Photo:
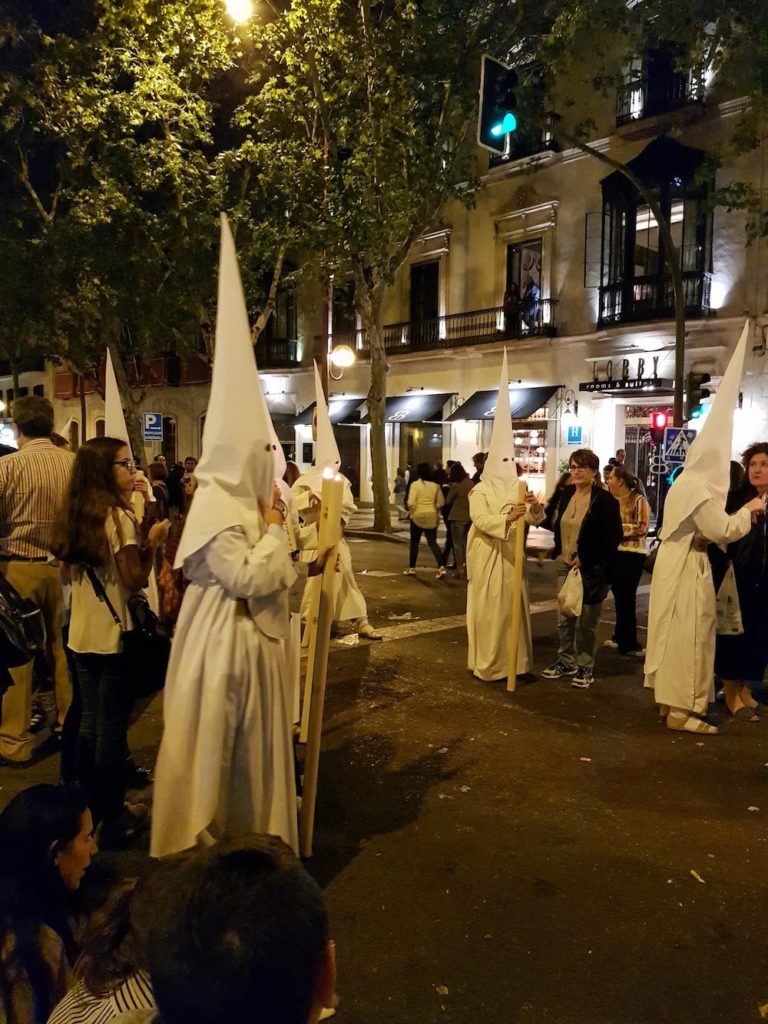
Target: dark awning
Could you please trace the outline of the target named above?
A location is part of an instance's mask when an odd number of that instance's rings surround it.
[[[562,385],[525,388],[510,388],[509,394],[512,420],[525,420],[547,403]],[[493,419],[496,409],[498,394],[498,389],[475,392],[448,417],[448,421]]]
[[[360,424],[359,410],[363,400],[359,398],[354,399],[345,399],[331,400],[329,404],[329,418],[333,424]],[[293,425],[311,425],[316,402],[312,402],[299,414],[293,418]]]
[[[418,391],[404,395],[389,397],[385,399],[385,419],[389,422],[411,423],[416,422],[444,422],[443,408],[446,403],[456,393],[428,394]],[[366,415],[361,421],[365,424],[370,423],[370,416]]]

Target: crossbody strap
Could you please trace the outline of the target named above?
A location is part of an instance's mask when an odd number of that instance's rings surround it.
[[[120,628],[121,632],[125,632],[125,627],[120,617],[117,613],[109,598],[103,585],[92,566],[88,565],[84,568],[98,599],[105,603],[113,618],[116,624]]]

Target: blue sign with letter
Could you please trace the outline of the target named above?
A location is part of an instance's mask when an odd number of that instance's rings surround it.
[[[582,425],[571,425],[567,427],[567,443],[570,445],[582,445]]]
[[[163,428],[162,415],[158,413],[143,413],[143,440],[146,442],[162,442],[163,438]]]
[[[663,461],[669,465],[682,465],[685,461],[688,450],[696,435],[696,431],[677,427],[667,427],[664,432],[663,451]]]

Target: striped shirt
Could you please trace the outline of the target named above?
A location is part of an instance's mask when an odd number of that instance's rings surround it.
[[[151,1010],[155,1008],[154,996],[150,980],[145,972],[136,972],[118,985],[106,996],[97,997],[88,992],[82,980],[77,982],[55,1009],[49,1018],[48,1024],[106,1024],[115,1020],[119,1015],[128,1011],[141,1010]]]
[[[25,559],[43,559],[49,555],[52,524],[67,489],[74,460],[73,453],[57,447],[47,438],[29,439],[17,452],[0,458],[0,557],[11,557]]]

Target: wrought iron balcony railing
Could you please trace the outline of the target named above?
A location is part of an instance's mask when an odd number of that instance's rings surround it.
[[[640,73],[630,78],[617,90],[617,109],[616,122],[619,127],[639,120],[675,110],[702,100],[704,89],[703,76],[698,69],[692,69],[686,74],[671,72],[663,75],[657,74]]]
[[[557,300],[539,299],[527,309],[506,313],[502,307],[494,307],[422,320],[388,324],[383,327],[384,344],[387,354],[396,355],[483,344],[496,340],[519,340],[536,336],[554,337],[557,333],[556,318]],[[371,355],[366,332],[362,329],[353,332],[335,333],[325,340],[333,346],[344,344],[351,345],[362,359]],[[323,343],[323,336],[316,336],[316,348]]]
[[[635,277],[629,284],[621,282],[600,288],[600,309],[598,326],[657,319],[666,319],[674,317],[674,301],[671,280],[668,276],[660,279],[658,275],[647,277]],[[711,273],[706,272],[689,272],[683,273],[686,316],[693,318],[706,317],[710,312]]]

